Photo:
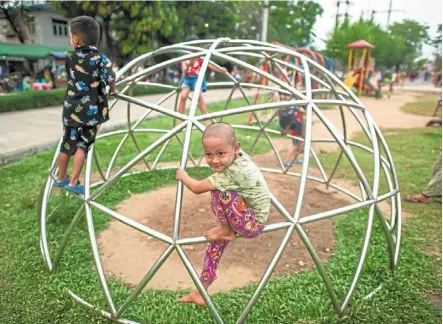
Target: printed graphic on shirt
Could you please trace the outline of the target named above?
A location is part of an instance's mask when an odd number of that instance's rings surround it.
[[[115,75],[111,68],[112,63],[104,54],[99,52],[98,49],[92,46],[82,46],[66,54],[66,68],[68,72],[68,85],[63,106],[63,122],[66,127],[95,126],[108,120],[109,116],[108,99],[106,95],[106,88],[111,82],[115,80]]]

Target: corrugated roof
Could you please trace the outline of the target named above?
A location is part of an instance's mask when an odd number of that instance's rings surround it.
[[[29,58],[42,58],[47,57],[50,53],[55,52],[63,52],[71,49],[68,47],[60,47],[48,46],[36,44],[18,44],[0,43],[0,56],[11,56]]]

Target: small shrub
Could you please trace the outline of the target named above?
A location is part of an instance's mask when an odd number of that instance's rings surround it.
[[[46,91],[28,91],[17,93],[10,93],[0,96],[0,113],[38,108],[41,108],[53,106],[62,106],[66,90],[65,88],[59,88]],[[147,86],[137,85],[134,89],[133,96],[141,96],[168,93],[172,90],[153,86]],[[210,82],[231,81],[224,75],[218,75],[214,81],[208,81]],[[230,86],[220,86],[216,88],[225,88]],[[118,88],[122,91],[122,86]]]

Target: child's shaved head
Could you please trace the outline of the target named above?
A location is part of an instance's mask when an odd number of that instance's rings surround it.
[[[235,146],[237,142],[234,130],[229,124],[221,122],[217,122],[212,124],[207,127],[206,128],[203,134],[202,141],[208,138],[221,138],[227,141],[228,144],[234,147]]]

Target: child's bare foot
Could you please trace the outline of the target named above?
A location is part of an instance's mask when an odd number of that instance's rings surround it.
[[[213,240],[225,240],[230,241],[235,240],[236,236],[235,232],[231,229],[221,226],[217,226],[203,233],[203,234],[206,239]]]
[[[200,306],[204,306],[205,304],[205,302],[203,298],[198,290],[194,290],[194,291],[187,295],[179,299],[178,302],[183,303],[193,303]]]

